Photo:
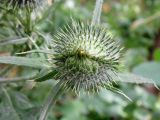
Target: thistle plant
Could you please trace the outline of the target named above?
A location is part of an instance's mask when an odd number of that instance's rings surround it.
[[[43,39],[41,39],[41,35],[38,34],[40,30],[38,30],[37,26],[38,22],[42,19],[41,17],[43,13],[44,7],[45,5],[46,7],[46,1],[42,0],[3,0],[5,1],[1,1],[0,8],[4,14],[2,14],[2,20],[4,17],[4,21],[7,22],[3,25],[7,28],[5,29],[11,28],[8,30],[11,30],[13,34],[12,35],[13,40],[10,40],[10,37],[8,37],[10,34],[6,36],[2,39],[3,44],[0,44],[0,46],[11,44],[13,45],[14,49],[12,54],[14,54],[18,52],[22,52],[30,50],[34,48],[39,48],[38,46],[43,43]],[[18,46],[17,44],[18,42]]]
[[[99,25],[100,20],[100,16],[103,0],[97,0],[93,16],[92,23],[88,23],[78,22],[72,20],[72,25],[65,26],[65,29],[61,29],[54,37],[51,46],[53,54],[52,60],[58,73],[53,77],[59,80],[59,82],[55,88],[54,87],[52,91],[42,109],[39,120],[45,120],[50,106],[58,95],[61,90],[64,89],[75,90],[73,91],[80,92],[81,90],[88,91],[96,91],[100,89],[98,88],[109,86],[113,90],[112,82],[114,81],[111,75],[116,74],[120,61],[122,48],[120,45],[119,41],[113,40],[112,35],[108,29]],[[119,92],[117,88],[117,92]]]
[[[122,81],[124,80],[118,78],[120,77],[123,78],[123,74],[119,74],[119,65],[121,65],[122,49],[120,41],[114,40],[112,34],[108,28],[104,27],[100,24],[100,18],[103,0],[97,0],[93,14],[93,17],[91,23],[83,22],[72,19],[71,21],[72,25],[67,25],[62,29],[55,34],[47,49],[40,50],[39,47],[37,50],[25,52],[25,54],[34,52],[43,53],[48,57],[46,58],[40,58],[34,59],[36,58],[14,57],[0,57],[0,63],[3,63],[21,65],[41,69],[40,73],[35,76],[24,78],[17,78],[7,81],[10,82],[14,82],[31,79],[38,82],[47,80],[51,78],[57,80],[58,82],[52,89],[49,94],[45,102],[42,106],[40,112],[39,120],[47,120],[47,114],[51,106],[63,92],[67,89],[72,90],[78,93],[82,90],[92,92],[98,91],[102,86],[113,91],[119,93],[123,95],[129,99],[124,93],[112,85],[115,80]],[[32,2],[34,3],[36,1],[26,0],[24,1],[18,1],[18,6],[29,4]],[[149,83],[154,83],[153,81],[141,79],[141,82],[136,80],[132,82],[144,83],[142,82]],[[6,79],[2,80],[1,79],[1,83],[6,83]],[[29,31],[28,36],[32,35]]]
[[[21,8],[26,7],[34,7],[40,4],[41,1],[39,0],[2,0],[2,2],[7,4],[7,6],[13,7],[17,7]]]

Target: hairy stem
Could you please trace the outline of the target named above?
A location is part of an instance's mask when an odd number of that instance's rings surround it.
[[[102,8],[103,0],[96,0],[96,2],[93,14],[92,21],[91,25],[99,24],[100,22],[101,12]]]
[[[47,118],[48,113],[53,103],[54,104],[55,103],[57,99],[63,91],[62,88],[61,84],[62,85],[61,81],[59,82],[54,86],[52,88],[49,94],[49,95],[41,109],[39,120],[46,120]]]

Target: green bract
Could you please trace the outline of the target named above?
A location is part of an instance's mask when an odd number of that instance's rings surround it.
[[[53,49],[55,53],[54,58],[56,66],[60,74],[58,76],[59,79],[64,82],[65,87],[68,88],[78,91],[82,88],[82,89],[87,90],[94,90],[98,88],[99,86],[103,86],[107,83],[109,83],[113,81],[111,75],[109,75],[117,72],[119,63],[120,63],[121,51],[120,43],[119,42],[112,39],[112,36],[108,29],[105,28],[100,26],[91,26],[91,25],[79,22],[72,21],[72,25],[70,26],[66,26],[64,30],[60,30],[54,38],[53,43]]]

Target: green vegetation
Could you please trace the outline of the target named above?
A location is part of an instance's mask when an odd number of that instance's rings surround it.
[[[159,93],[160,79],[160,0],[104,0],[101,15],[100,25],[108,29],[113,36],[114,40],[121,44],[109,49],[111,54],[113,48],[119,49],[119,45],[123,46],[122,55],[121,61],[114,59],[107,61],[103,54],[107,50],[107,46],[104,51],[104,44],[98,46],[89,47],[87,52],[78,48],[78,45],[84,46],[90,44],[83,41],[83,32],[87,32],[92,28],[89,28],[88,23],[93,23],[92,18],[94,8],[96,0],[40,0],[37,3],[29,0],[23,4],[21,0],[17,3],[13,0],[1,0],[0,3],[0,120],[40,120],[41,109],[52,88],[54,93],[50,97],[56,97],[55,104],[50,105],[51,109],[49,111],[47,120],[160,120],[160,91]],[[104,85],[107,89],[97,89],[98,93],[83,94],[77,95],[73,89],[75,85],[76,92],[79,91],[77,83],[79,82],[82,87],[86,78],[77,82],[74,78],[81,78],[79,72],[90,73],[96,73],[101,67],[101,63],[108,65],[111,70],[115,68],[118,76],[113,75],[105,76],[109,84]],[[74,27],[72,19],[86,23],[87,29],[79,30],[81,34],[77,41],[78,33],[69,30],[74,29],[65,29],[66,25]],[[69,80],[64,83],[70,86],[71,90],[67,90],[58,96],[60,88],[56,88],[59,80],[63,76],[62,81]],[[61,56],[59,56],[53,52],[60,50],[62,55],[63,48],[73,45]],[[101,30],[95,28],[94,35],[103,35]],[[68,44],[64,44],[66,39],[71,38],[74,33],[77,35],[73,37]],[[103,73],[100,77],[97,75],[93,84],[97,79],[100,80],[104,78]],[[57,31],[61,31],[63,28],[64,35],[60,33],[57,39]],[[71,51],[72,47],[78,49],[75,53]],[[78,63],[77,57],[85,60]],[[95,54],[94,47],[98,50],[97,57]],[[71,72],[66,72],[69,66]],[[76,29],[84,28],[82,25]],[[91,77],[86,80],[92,81]],[[75,40],[77,44],[71,43]],[[78,73],[72,75],[73,71]],[[61,42],[59,47],[59,38]],[[147,84],[139,84],[141,83],[149,83]],[[107,45],[107,43],[102,41]],[[94,54],[89,54],[93,52]]]

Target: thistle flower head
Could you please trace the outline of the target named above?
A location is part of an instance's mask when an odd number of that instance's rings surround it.
[[[70,26],[66,26],[64,30],[61,29],[54,38],[53,43],[53,49],[55,53],[54,58],[56,66],[60,74],[59,73],[59,78],[64,84],[66,88],[68,88],[72,89],[76,91],[80,91],[80,89],[89,90],[94,90],[106,84],[110,84],[112,82],[112,78],[110,74],[111,72],[114,73],[118,70],[119,60],[121,56],[121,48],[119,42],[116,41],[112,39],[112,35],[110,34],[109,30],[103,27],[99,26],[95,26],[78,22],[72,21],[72,25]]]
[[[33,8],[37,6],[38,4],[39,6],[42,1],[43,0],[5,0],[5,3],[10,6],[15,7],[21,7],[19,8],[28,7]]]

